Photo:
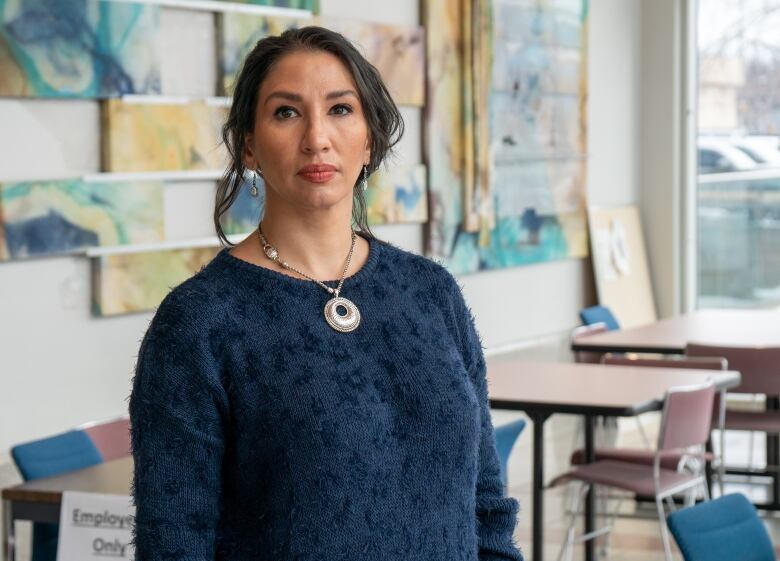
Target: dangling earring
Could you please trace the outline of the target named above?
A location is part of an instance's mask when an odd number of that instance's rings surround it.
[[[362,173],[362,177],[360,181],[360,185],[361,189],[365,192],[366,191],[368,186],[367,181],[368,173],[367,166],[364,165],[363,168]]]
[[[254,171],[252,181],[252,185],[250,191],[251,196],[254,197],[258,197],[258,189],[256,184],[256,180],[257,176],[262,175],[262,172],[259,167],[255,170]]]

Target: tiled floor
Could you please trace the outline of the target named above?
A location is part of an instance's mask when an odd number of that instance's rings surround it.
[[[659,527],[654,504],[642,504],[638,508],[632,499],[623,502],[620,516],[616,521],[609,542],[608,554],[599,558],[620,561],[646,561],[664,559]],[[509,494],[519,499],[521,510],[515,537],[529,559],[531,551],[531,430],[530,422],[512,452],[509,469]],[[560,415],[550,418],[546,424],[545,480],[549,481],[553,476],[567,469],[569,456],[574,445],[578,419],[572,416]],[[565,500],[566,486],[545,492],[545,561],[557,559],[568,522]],[[728,464],[737,464],[747,460],[751,442],[747,434],[729,433],[726,444]],[[643,446],[635,419],[620,419],[615,437],[619,446]],[[737,482],[729,482],[725,492],[744,492],[758,501],[764,500],[766,487],[741,485]],[[762,512],[775,543],[780,544],[780,516]],[[641,418],[651,442],[656,438],[659,414],[647,414]],[[493,410],[493,424],[497,425],[523,415],[512,411]],[[763,462],[763,438],[757,435],[752,443],[755,451],[754,461]],[[574,559],[583,559],[581,547],[575,550]],[[675,559],[682,559],[675,547]]]

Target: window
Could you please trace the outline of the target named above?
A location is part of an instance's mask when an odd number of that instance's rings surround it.
[[[780,157],[777,149],[780,130],[780,32],[780,0],[698,0],[697,28],[698,74],[698,144],[697,227],[698,231],[697,268],[698,287],[697,304],[699,308],[732,307],[780,307]]]

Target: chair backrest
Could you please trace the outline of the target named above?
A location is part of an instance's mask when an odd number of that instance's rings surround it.
[[[507,486],[508,460],[512,449],[517,439],[524,429],[527,422],[523,419],[517,419],[517,420],[501,425],[495,427],[494,431],[496,443],[496,447],[500,462],[502,479],[505,486]]]
[[[711,431],[715,392],[715,387],[711,381],[703,385],[671,388],[666,392],[658,444],[658,451],[686,448],[693,446],[704,445],[707,441]]]
[[[716,346],[691,343],[686,346],[686,356],[717,356],[724,357],[728,362],[729,369],[741,372],[741,381],[738,387],[729,390],[730,392],[764,394],[776,396],[780,394],[780,347],[736,347]]]
[[[756,508],[742,494],[730,494],[671,513],[667,519],[668,526],[677,543],[685,561],[732,561],[738,559],[742,561],[775,561],[774,549],[770,537],[764,524],[757,514]]]
[[[722,357],[695,357],[672,355],[664,357],[650,357],[634,354],[621,355],[617,354],[607,353],[601,358],[601,363],[608,365],[615,365],[645,367],[680,368],[693,369],[718,370],[728,370],[728,363],[726,359]]]
[[[607,324],[603,322],[597,322],[592,324],[579,326],[573,329],[570,335],[570,342],[586,337],[609,331]],[[592,351],[574,351],[574,360],[578,363],[599,363],[603,354],[602,352]]]
[[[583,324],[588,325],[601,322],[606,324],[609,330],[616,330],[620,329],[619,323],[609,308],[605,306],[598,305],[582,309],[579,313],[580,318]]]
[[[130,429],[130,424],[129,417],[123,416],[112,420],[86,423],[77,427],[88,435],[100,453],[104,461],[108,461],[124,457],[131,455]]]
[[[15,446],[11,450],[11,455],[17,468],[25,481],[46,477],[102,463],[102,457],[88,435],[82,431],[74,430],[53,436]]]

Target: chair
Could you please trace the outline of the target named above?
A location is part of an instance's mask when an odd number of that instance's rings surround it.
[[[82,424],[76,427],[76,430],[80,430],[86,433],[95,445],[104,461],[109,461],[120,458],[126,457],[131,455],[130,430],[130,425],[129,416],[121,416],[121,417],[110,419],[106,421],[95,421]]]
[[[732,561],[738,559],[742,561],[776,561],[774,549],[767,531],[755,508],[743,494],[729,494],[708,502],[689,507],[669,515],[667,519],[668,526],[677,543],[685,561]]]
[[[584,325],[591,325],[597,323],[605,323],[610,331],[620,329],[619,323],[609,308],[605,306],[598,305],[582,309],[579,313],[580,319]]]
[[[571,331],[570,338],[570,343],[574,343],[578,339],[602,333],[609,331],[607,324],[603,322],[597,322],[592,324],[588,324],[576,327]],[[574,351],[574,361],[577,363],[590,363],[595,364],[599,363],[604,353],[596,351]]]
[[[90,438],[85,432],[73,430],[57,435],[15,446],[11,450],[11,457],[25,482],[62,473],[102,463],[103,459]],[[32,561],[56,561],[58,537],[58,523],[33,523]]]
[[[703,473],[705,460],[705,444],[709,437],[715,393],[714,385],[710,382],[704,385],[673,388],[666,392],[657,449],[654,454],[652,466],[617,460],[602,460],[580,466],[554,479],[551,486],[571,481],[580,481],[583,487],[574,496],[567,536],[559,558],[570,558],[572,546],[576,542],[584,542],[607,533],[611,530],[611,521],[606,527],[575,539],[574,529],[582,496],[592,486],[597,485],[615,488],[639,495],[650,496],[655,499],[660,525],[666,561],[672,561],[671,546],[665,520],[664,501],[668,502],[672,510],[676,507],[670,497],[688,491],[687,504],[692,504],[696,497],[695,491],[701,486],[705,499],[710,499]],[[664,468],[661,462],[667,455],[682,453],[682,459],[689,468],[690,473]]]
[[[495,435],[497,452],[499,457],[500,462],[502,479],[505,489],[508,490],[508,461],[510,454],[517,439],[524,429],[527,422],[523,419],[517,419],[517,420],[495,427],[494,431]]]
[[[750,394],[763,394],[769,396],[780,396],[780,347],[732,347],[707,345],[691,343],[686,348],[686,355],[691,357],[708,356],[724,357],[728,361],[729,369],[741,372],[741,383],[728,392]],[[748,411],[727,409],[723,429],[728,430],[751,431],[763,432],[772,435],[780,435],[780,410]],[[776,469],[778,466],[767,466]],[[722,452],[725,464],[725,454]]]
[[[726,359],[719,357],[699,357],[673,356],[658,358],[635,354],[621,355],[606,353],[602,359],[602,364],[626,366],[718,370],[726,370],[728,366]],[[647,465],[652,465],[655,451],[648,449],[612,448],[596,448],[595,453],[595,460],[614,460],[625,461]],[[661,461],[662,468],[670,469],[677,469],[681,466],[682,454],[678,453],[664,456]],[[713,421],[720,429],[723,425],[724,400],[716,398],[713,410]],[[573,452],[569,462],[573,465],[584,465],[584,450],[580,448]],[[723,491],[723,462],[719,461],[719,480],[721,495]],[[705,457],[708,465],[712,465],[716,458],[708,448]],[[638,427],[643,440],[647,445],[648,441],[640,420],[637,416]],[[723,446],[721,437],[721,451]]]

